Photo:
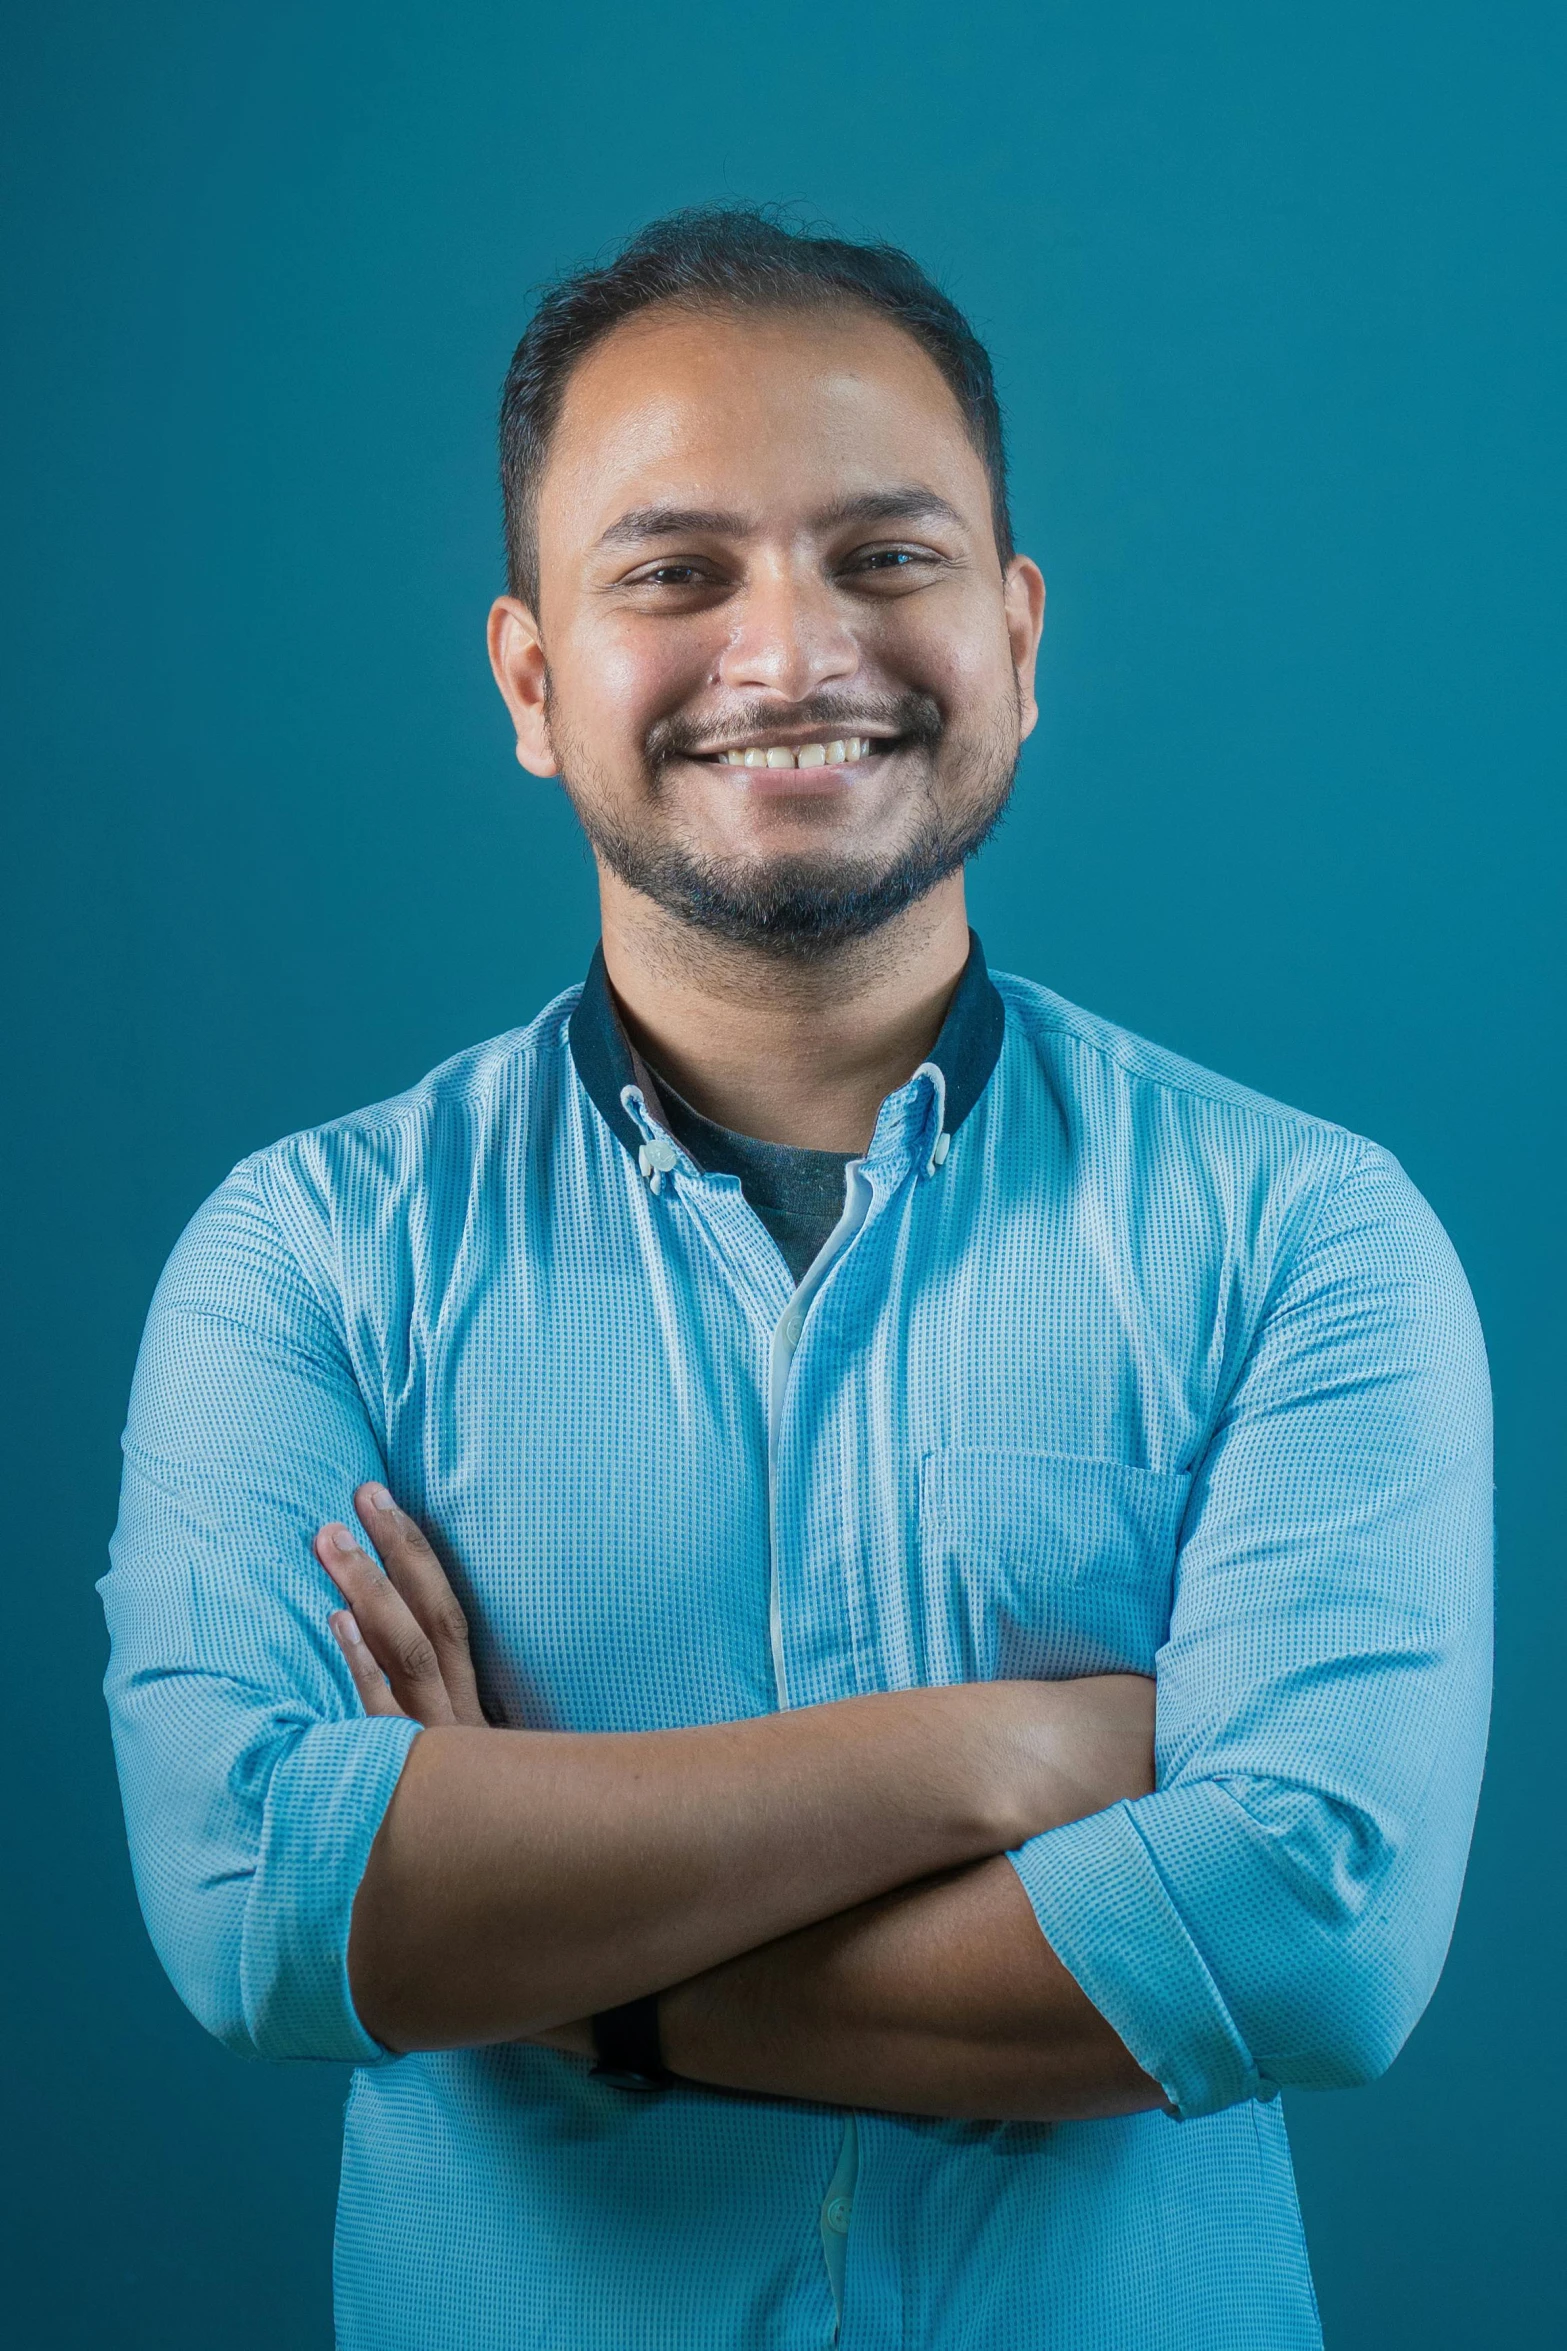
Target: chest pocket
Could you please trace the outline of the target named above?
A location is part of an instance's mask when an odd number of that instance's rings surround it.
[[[1169,1625],[1176,1543],[1191,1478],[1107,1460],[992,1448],[961,1448],[932,1453],[921,1464],[919,1539],[925,1678],[932,1682],[985,1679],[1052,1679],[1111,1671],[1150,1672]]]

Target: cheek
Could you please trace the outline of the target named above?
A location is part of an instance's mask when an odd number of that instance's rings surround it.
[[[932,599],[910,599],[907,608],[891,607],[878,651],[887,667],[896,669],[935,697],[950,722],[961,729],[991,724],[999,703],[1011,708],[1015,700],[1015,676],[1005,622],[987,600],[983,611],[956,609]]]
[[[578,725],[599,738],[611,735],[640,741],[652,723],[696,695],[711,674],[718,655],[701,641],[700,632],[649,624],[633,615],[618,615],[588,631],[573,631],[553,651],[552,678],[563,709],[569,706]]]
[[[641,768],[641,748],[654,721],[693,700],[712,673],[718,655],[703,645],[697,632],[649,624],[630,614],[617,614],[586,628],[573,628],[550,647],[550,688],[559,727],[609,773]]]

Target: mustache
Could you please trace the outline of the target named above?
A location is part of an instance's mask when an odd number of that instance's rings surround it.
[[[710,716],[700,721],[677,712],[654,723],[643,740],[648,763],[656,767],[677,756],[702,756],[737,736],[765,737],[768,728],[786,724],[792,733],[801,728],[810,730],[809,738],[828,740],[869,732],[894,734],[925,749],[935,748],[945,728],[939,706],[928,693],[914,692],[883,698],[815,696],[783,709],[775,702],[756,700],[734,706],[721,719]]]

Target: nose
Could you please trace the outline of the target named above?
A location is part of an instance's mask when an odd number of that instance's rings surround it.
[[[828,683],[852,676],[860,666],[860,649],[828,581],[813,568],[780,562],[758,566],[748,580],[738,607],[731,605],[732,628],[718,662],[717,683],[736,691],[771,691],[790,701],[803,701]]]

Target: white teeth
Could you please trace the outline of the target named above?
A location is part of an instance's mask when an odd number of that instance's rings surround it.
[[[793,748],[786,746],[753,747],[745,750],[729,750],[720,755],[724,762],[734,767],[783,769],[797,767],[804,768],[853,762],[867,756],[871,746],[867,738],[846,738],[825,744],[813,743]]]

